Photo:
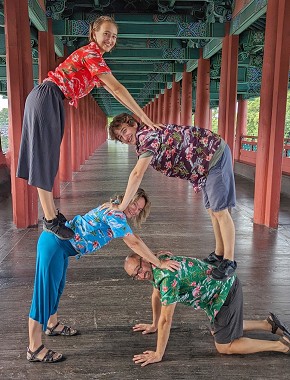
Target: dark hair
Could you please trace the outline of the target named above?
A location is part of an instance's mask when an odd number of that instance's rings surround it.
[[[108,128],[110,137],[113,140],[118,140],[117,136],[115,134],[115,129],[120,129],[123,123],[124,124],[125,123],[129,125],[130,126],[134,126],[135,123],[137,123],[133,116],[126,113],[122,113],[114,117]]]
[[[138,227],[142,226],[140,225],[145,222],[150,213],[151,203],[148,194],[142,188],[138,188],[137,192],[133,198],[130,203],[132,203],[137,200],[143,197],[145,201],[145,205],[143,209],[136,217],[132,218],[133,222]],[[114,202],[121,203],[123,199],[124,195],[125,194],[120,194],[122,195],[117,195],[109,200],[112,202]]]
[[[90,22],[89,33],[89,41],[91,42],[95,42],[95,40],[93,34],[94,31],[98,31],[103,23],[105,22],[109,22],[115,25],[118,31],[118,26],[113,18],[112,18],[108,16],[101,16],[96,19],[96,20],[91,23]]]

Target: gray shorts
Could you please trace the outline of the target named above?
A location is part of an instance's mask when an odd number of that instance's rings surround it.
[[[240,282],[237,277],[233,284],[226,300],[222,307],[218,313],[215,318],[212,326],[214,333],[214,338],[216,343],[222,344],[226,344],[230,343],[234,340],[240,338],[243,334],[243,298],[242,287]]]
[[[203,196],[204,204],[206,209],[210,209],[215,212],[221,211],[228,208],[235,207],[236,200],[235,185],[231,152],[229,147],[227,144],[219,161],[210,169],[205,185],[202,190],[203,190]]]

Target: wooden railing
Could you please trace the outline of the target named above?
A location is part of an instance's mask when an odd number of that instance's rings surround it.
[[[249,164],[256,165],[256,154],[258,147],[258,136],[241,136],[240,147],[239,161]],[[284,143],[282,163],[282,170],[284,174],[290,175],[290,138],[285,138]]]

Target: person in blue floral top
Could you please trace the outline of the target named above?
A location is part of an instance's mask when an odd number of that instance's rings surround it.
[[[165,125],[161,130],[150,130],[146,127],[137,123],[133,117],[125,113],[115,117],[109,127],[110,137],[123,143],[136,146],[136,152],[138,156],[138,161],[130,175],[123,201],[120,205],[110,205],[111,209],[124,210],[139,186],[148,167],[150,165],[156,170],[169,177],[175,177],[187,180],[192,184],[195,192],[202,190],[203,194],[204,204],[211,218],[216,242],[215,250],[204,261],[217,266],[213,271],[214,278],[222,280],[233,274],[237,266],[234,260],[235,228],[229,209],[235,206],[236,199],[235,192],[235,186],[231,154],[229,147],[219,136],[209,130],[192,126]]]
[[[59,335],[72,336],[77,334],[77,330],[62,324],[58,321],[57,312],[61,295],[64,289],[68,264],[68,259],[71,255],[79,258],[83,255],[95,252],[110,242],[113,238],[122,238],[129,248],[158,267],[175,271],[180,264],[172,260],[160,261],[138,236],[134,234],[127,220],[132,220],[138,225],[145,221],[150,211],[150,202],[148,196],[143,189],[138,189],[130,204],[123,212],[102,210],[98,207],[83,215],[78,215],[66,224],[74,231],[74,237],[69,240],[61,240],[53,233],[45,231],[39,236],[37,247],[36,270],[33,295],[29,318],[29,346],[27,350],[27,359],[31,362],[37,362],[50,363],[59,361],[63,359],[63,354],[45,348],[42,342],[42,330],[49,336],[55,336]],[[117,196],[113,202],[121,202],[123,196]]]
[[[212,278],[213,266],[195,258],[171,255],[159,255],[160,260],[170,258],[181,264],[177,272],[171,272],[167,269],[157,268],[136,254],[131,254],[125,259],[124,268],[129,276],[136,280],[147,280],[153,283],[152,306],[152,323],[148,324],[144,323],[135,324],[133,331],[145,334],[157,332],[157,346],[155,351],[148,350],[134,356],[132,361],[143,366],[161,361],[164,355],[170,333],[173,316],[177,303],[181,303],[197,310],[201,309],[205,311],[210,320],[212,333],[217,351],[223,354],[247,354],[268,351],[275,351],[290,354],[290,330],[273,312],[264,320],[257,321],[243,320],[243,298],[242,289],[239,279],[234,275],[225,281],[219,281]],[[260,340],[243,337],[243,331],[251,331],[253,330],[268,331],[280,335],[279,340]]]

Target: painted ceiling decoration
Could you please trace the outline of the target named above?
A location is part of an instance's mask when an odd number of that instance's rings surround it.
[[[63,56],[65,50],[69,53],[87,43],[89,24],[100,15],[108,15],[114,18],[119,27],[118,39],[116,48],[104,57],[115,76],[130,92],[142,108],[167,88],[172,88],[172,81],[181,81],[184,67],[193,74],[193,112],[195,108],[195,88],[197,80],[197,68],[200,49],[202,49],[203,57],[210,60],[211,73],[210,98],[211,107],[218,106],[221,65],[221,51],[226,22],[230,22],[230,33],[239,35],[238,78],[238,95],[246,99],[259,96],[261,80],[267,0],[244,0],[245,8],[233,18],[234,0],[197,1],[179,0],[89,0],[45,0],[46,9],[45,13],[37,0],[29,0],[29,15],[31,22],[31,41],[33,64],[34,82],[38,82],[38,31],[47,30],[47,18],[53,19],[53,31],[55,38],[55,51],[58,56]],[[107,115],[115,115],[126,110],[116,100],[103,89],[95,89],[92,94]],[[3,0],[0,0],[0,93],[5,94],[7,90],[6,79],[4,23]]]

